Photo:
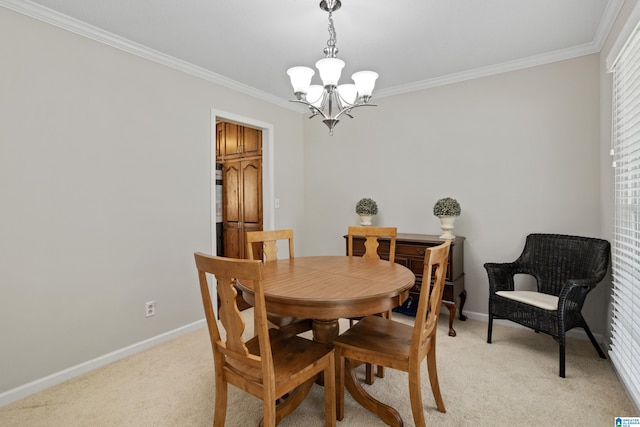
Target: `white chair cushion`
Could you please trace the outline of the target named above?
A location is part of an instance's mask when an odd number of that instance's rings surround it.
[[[497,291],[496,295],[513,300],[524,303],[544,309],[553,311],[557,310],[559,297],[534,291]]]

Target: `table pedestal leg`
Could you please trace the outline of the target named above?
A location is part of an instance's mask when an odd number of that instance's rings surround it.
[[[334,339],[338,337],[339,333],[339,323],[338,319],[313,319],[312,328],[314,341],[322,343],[333,343]],[[320,373],[316,382],[320,385],[324,385],[324,380],[323,373]]]
[[[344,375],[345,387],[351,395],[361,406],[379,416],[387,425],[395,427],[402,427],[404,424],[402,419],[397,410],[377,400],[367,393],[361,385],[349,360],[345,358],[345,370]]]
[[[314,340],[318,342],[325,343],[333,343],[334,339],[338,337],[339,333],[339,324],[338,319],[313,319],[312,329],[313,333]]]
[[[304,400],[308,394],[314,382],[312,379],[302,384],[288,394],[289,395],[276,406],[276,424],[296,409]],[[260,427],[263,423],[261,420]]]

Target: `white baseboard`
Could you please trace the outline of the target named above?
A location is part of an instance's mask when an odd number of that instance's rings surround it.
[[[0,407],[8,404],[78,376],[126,357],[140,352],[205,326],[207,322],[203,319],[118,350],[36,380],[7,391],[0,394]],[[465,315],[470,319],[488,322],[488,314],[465,311]],[[583,329],[573,329],[567,335],[568,337],[589,340]],[[493,322],[499,325],[529,329],[516,323],[500,319]],[[602,336],[598,334],[593,334],[597,341],[602,345]]]
[[[585,340],[589,339],[585,331],[581,328],[576,328],[567,332],[566,336],[570,338],[575,338]],[[488,324],[488,314],[484,313],[470,312],[465,311],[464,314],[470,319],[482,321]],[[516,323],[503,319],[496,319],[493,324],[504,326],[527,329],[531,329]],[[593,333],[594,337],[598,343],[606,349],[608,347],[603,344],[603,338],[602,334]]]
[[[71,367],[45,377],[36,380],[7,391],[0,394],[0,407],[4,406],[8,404],[78,376],[126,357],[140,352],[205,326],[207,322],[203,319],[195,322],[126,347]]]

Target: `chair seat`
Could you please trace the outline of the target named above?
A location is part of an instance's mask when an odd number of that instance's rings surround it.
[[[313,362],[332,352],[332,347],[328,344],[323,344],[296,336],[278,329],[270,328],[269,333],[273,358],[276,388],[276,392],[281,395],[290,391],[290,388],[279,390],[279,386],[283,384],[290,384],[294,377],[308,378],[305,368],[313,366]],[[232,359],[228,359],[228,363],[238,372],[255,379],[262,379],[262,369],[250,367]],[[259,356],[260,354],[258,337],[256,336],[245,343],[250,353]]]
[[[401,323],[378,316],[373,315],[365,317],[338,337],[335,341],[339,341],[341,345],[351,347],[359,351],[375,353],[377,358],[383,358],[396,361],[404,362],[408,361],[412,335],[413,331],[413,326]]]
[[[516,301],[531,305],[546,310],[554,311],[557,310],[559,298],[556,296],[534,291],[497,291],[496,295]]]

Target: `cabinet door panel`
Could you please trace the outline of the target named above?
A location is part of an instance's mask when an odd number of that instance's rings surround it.
[[[256,156],[261,155],[262,137],[262,132],[263,131],[251,128],[245,127],[243,128],[242,147],[242,151],[244,154],[244,156]]]
[[[242,246],[241,231],[237,223],[229,223],[225,222],[224,227],[224,244],[225,256],[232,258],[242,258],[243,254]]]
[[[224,174],[223,179],[224,221],[227,222],[237,222],[241,221],[240,216],[240,185],[241,177],[240,162],[226,162],[223,167]]]
[[[410,258],[408,268],[415,274],[417,278],[419,277],[421,282],[422,278],[424,269],[424,259]]]
[[[261,224],[262,220],[261,212],[262,198],[262,174],[259,160],[242,161],[242,167],[243,211],[243,217],[242,221],[246,223]]]
[[[224,140],[222,144],[221,149],[223,149],[224,155],[226,158],[235,157],[239,157],[241,154],[241,126],[235,124],[229,123],[224,123]]]

